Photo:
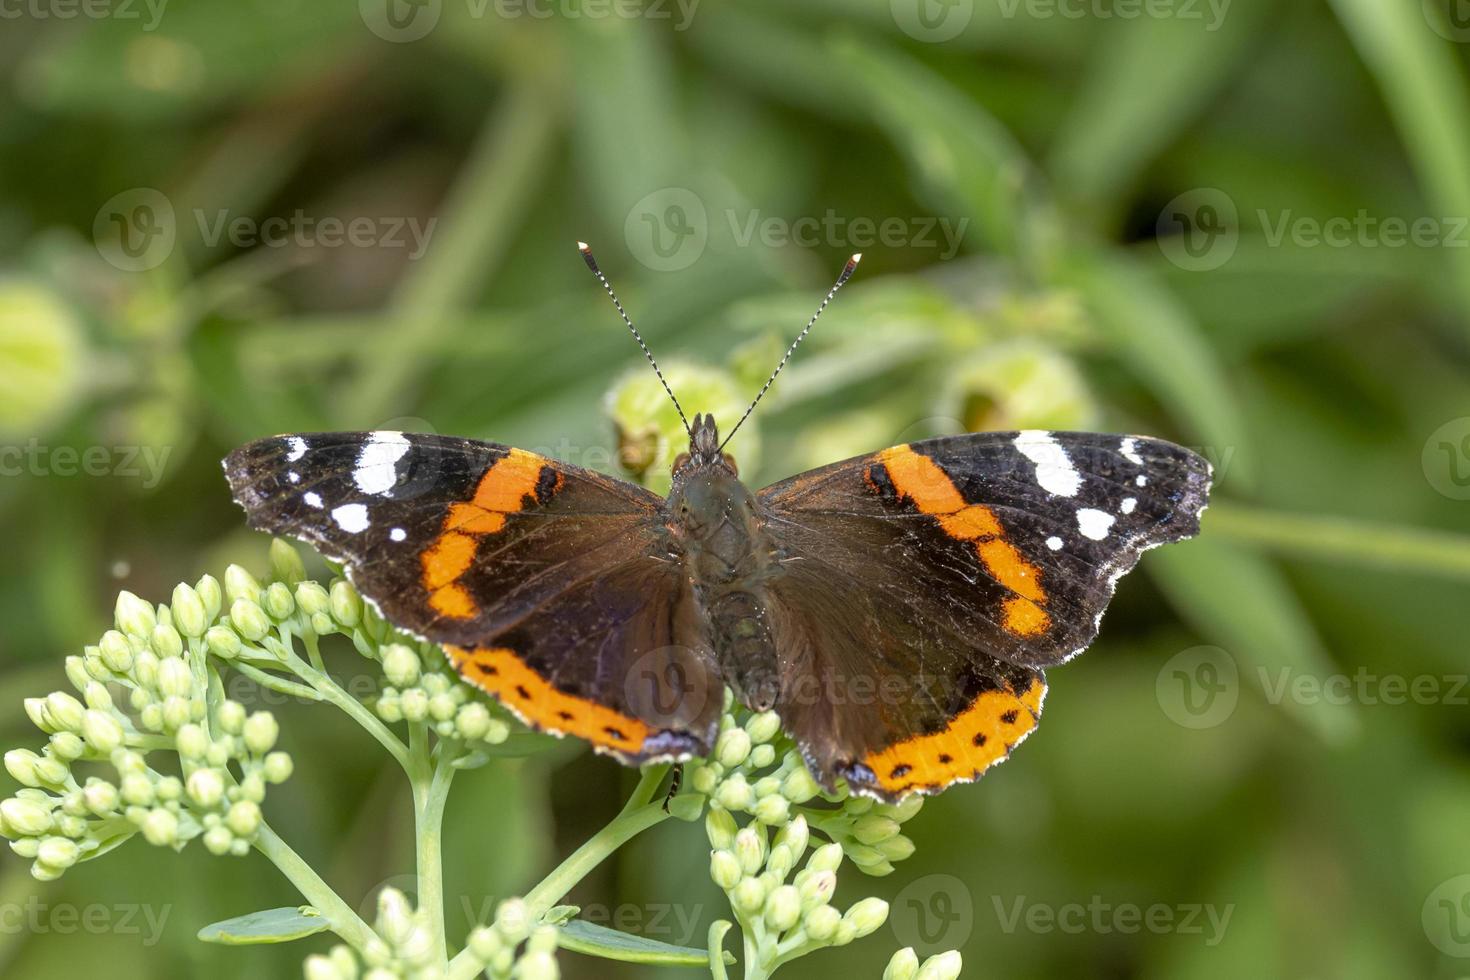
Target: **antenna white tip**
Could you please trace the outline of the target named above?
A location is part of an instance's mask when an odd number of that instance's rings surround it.
[[[577,244],[579,251],[586,252],[590,250],[590,246],[586,242],[578,241]]]
[[[850,260],[854,265],[861,261],[862,253],[855,253],[851,256]]]

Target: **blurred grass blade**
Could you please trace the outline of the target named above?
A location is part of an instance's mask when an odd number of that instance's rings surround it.
[[[1048,169],[1058,196],[1085,205],[1087,210],[1126,206],[1130,184],[1154,155],[1174,141],[1184,127],[1204,109],[1237,66],[1267,5],[1256,0],[1236,0],[1217,12],[1201,3],[1202,18],[1144,17],[1122,29],[1122,25],[1105,25],[1098,32],[1104,39],[1052,148]]]
[[[1217,481],[1228,475],[1246,487],[1252,483],[1252,456],[1241,420],[1243,416],[1227,381],[1224,367],[1185,308],[1146,267],[1128,253],[1074,250],[1058,269],[1060,281],[1078,290],[1110,339],[1112,347],[1175,416],[1192,438],[1202,440],[1208,457],[1217,467]],[[1229,459],[1228,470],[1220,464]]]
[[[1324,678],[1336,672],[1308,616],[1285,577],[1263,557],[1211,536],[1156,551],[1147,563],[1156,584],[1209,641],[1219,645],[1235,657],[1243,673],[1264,690],[1284,676]],[[1278,703],[1328,744],[1341,744],[1357,732],[1357,719],[1348,706],[1323,699],[1300,702],[1284,696]]]
[[[1470,103],[1462,70],[1456,65],[1451,46],[1438,32],[1454,32],[1448,24],[1431,19],[1444,14],[1431,4],[1402,0],[1331,0],[1331,4],[1381,89],[1436,216],[1445,221],[1470,216]],[[1444,260],[1452,268],[1462,312],[1470,325],[1470,248],[1450,248]]]
[[[252,913],[208,925],[199,930],[197,937],[200,941],[228,945],[247,945],[290,942],[330,930],[330,922],[316,910],[304,906],[276,908]]]
[[[1443,531],[1432,531],[1330,516],[1278,512],[1230,504],[1212,506],[1205,516],[1205,532],[1311,559],[1358,564],[1388,571],[1401,571],[1470,580],[1470,536]]]
[[[1034,166],[1012,134],[980,106],[921,63],[895,49],[882,48],[847,35],[832,44],[833,59],[842,68],[855,96],[866,101],[874,118],[907,159],[919,185],[917,195],[940,213],[970,216],[987,246],[1014,257],[1024,252],[1024,236],[1035,233],[1032,225],[1043,219]]]
[[[561,948],[605,959],[653,965],[708,968],[710,957],[708,950],[677,946],[608,928],[582,920],[574,920],[561,925],[558,944]],[[727,962],[733,962],[733,957],[726,953]]]
[[[363,425],[396,413],[406,389],[424,368],[425,352],[437,345],[449,316],[467,305],[495,271],[510,246],[523,215],[535,199],[533,188],[549,169],[548,160],[558,127],[558,98],[542,78],[518,81],[490,118],[457,183],[440,209],[442,216],[427,254],[412,267],[393,297],[393,311],[403,314],[403,326],[362,345],[361,371],[344,404],[343,415]]]

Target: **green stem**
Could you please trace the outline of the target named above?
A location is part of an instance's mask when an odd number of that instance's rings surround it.
[[[327,674],[316,669],[304,661],[292,651],[287,651],[284,661],[287,666],[327,701],[335,705],[352,717],[380,743],[407,772],[412,766],[408,750],[399,738],[363,704],[344,690]]]
[[[425,725],[417,724],[411,728],[411,757],[414,763],[411,775],[415,808],[416,856],[418,887],[418,909],[427,916],[434,943],[436,963],[447,964],[448,959],[444,909],[442,846],[442,828],[444,811],[451,783],[457,770],[452,764],[457,752],[443,750],[436,761],[429,754]]]
[[[529,922],[537,922],[580,881],[610,855],[640,833],[670,817],[653,798],[670,768],[666,765],[650,767],[642,775],[638,785],[617,817],[575,851],[524,897]],[[464,950],[453,959],[447,975],[450,980],[468,980],[479,973],[482,967],[470,951]]]
[[[1271,511],[1233,504],[1213,505],[1206,513],[1206,532],[1314,559],[1344,561],[1386,569],[1433,574],[1456,579],[1470,579],[1470,536],[1447,531],[1432,531],[1347,518]]]
[[[254,846],[271,861],[292,883],[307,902],[327,919],[334,933],[359,951],[365,949],[371,939],[376,938],[375,933],[307,863],[266,824],[262,821]]]

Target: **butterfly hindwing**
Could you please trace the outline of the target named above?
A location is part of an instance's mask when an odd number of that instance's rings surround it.
[[[786,681],[811,672],[833,684],[909,679],[899,701],[862,706],[838,699],[788,704],[783,718],[827,779],[844,774],[857,789],[888,797],[911,790],[932,790],[980,774],[1034,725],[1045,686],[1039,669],[1068,660],[1091,643],[1117,582],[1148,548],[1196,534],[1210,484],[1210,466],[1196,454],[1162,440],[1097,434],[1029,431],[973,434],[914,443],[824,467],[769,487],[760,494],[771,536],[781,544],[781,571],[769,585],[778,606],[783,664],[798,665]]]
[[[252,527],[305,540],[344,565],[357,588],[396,626],[444,646],[466,680],[496,695],[530,725],[581,737],[627,761],[687,755],[705,748],[718,722],[719,698],[695,697],[713,687],[697,638],[687,632],[688,587],[658,556],[660,498],[638,487],[518,449],[466,439],[396,432],[293,434],[259,440],[233,452],[225,461],[226,476]],[[665,671],[656,651],[676,647],[683,652],[677,671]],[[656,686],[647,693],[629,680],[650,671]]]

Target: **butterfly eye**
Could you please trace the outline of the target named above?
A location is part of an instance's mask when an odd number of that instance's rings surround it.
[[[689,462],[691,458],[689,452],[682,452],[675,458],[672,469],[676,473],[683,469]]]

